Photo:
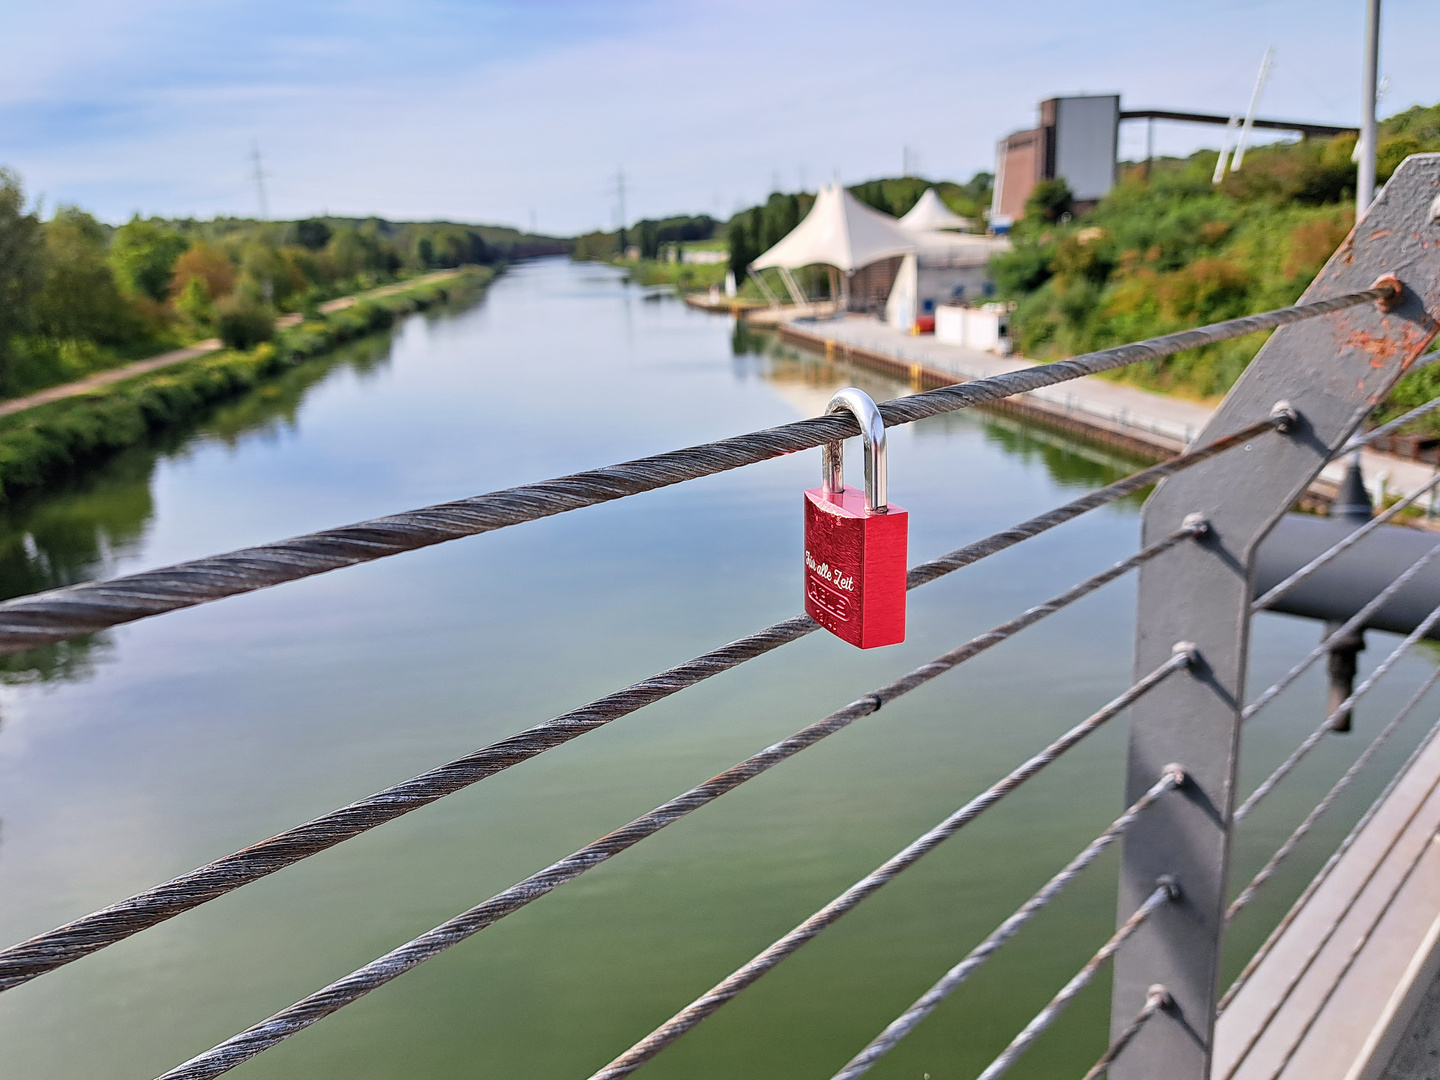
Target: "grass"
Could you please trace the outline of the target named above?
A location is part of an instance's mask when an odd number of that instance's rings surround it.
[[[725,263],[695,265],[647,259],[616,259],[614,265],[626,270],[631,281],[646,286],[674,284],[682,291],[707,289],[713,285],[723,285],[728,267]]]

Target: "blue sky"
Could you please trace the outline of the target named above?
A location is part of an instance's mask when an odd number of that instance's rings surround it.
[[[1070,0],[992,2],[739,0],[725,2],[418,0],[302,0],[199,4],[169,0],[54,0],[11,7],[0,47],[0,162],[21,171],[29,192],[49,206],[73,201],[112,221],[137,211],[173,215],[254,214],[257,195],[247,177],[252,143],[262,148],[273,216],[335,213],[502,222],[565,234],[615,223],[614,173],[625,170],[629,218],[693,210],[725,216],[772,189],[897,174],[907,145],[924,175],[962,179],[991,164],[995,139],[1034,122],[1035,102],[1054,94],[1119,91],[1124,105],[1243,112],[1263,49],[1276,47],[1276,66],[1262,102],[1263,115],[1339,123],[1357,122],[1364,0],[1180,0],[1079,5]],[[1381,114],[1440,101],[1440,66],[1433,58],[1434,0],[1385,0],[1381,66],[1390,83]],[[1179,154],[1216,141],[1213,128],[1157,127],[1157,148]],[[1122,155],[1143,154],[1143,124],[1122,133]]]

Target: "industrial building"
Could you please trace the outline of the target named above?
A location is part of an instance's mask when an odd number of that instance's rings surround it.
[[[998,145],[991,219],[991,228],[1000,232],[1022,216],[1033,188],[1042,180],[1063,178],[1080,210],[1092,205],[1114,186],[1117,172],[1119,122],[1121,118],[1119,94],[1049,98],[1039,104],[1039,126],[1007,136]]]

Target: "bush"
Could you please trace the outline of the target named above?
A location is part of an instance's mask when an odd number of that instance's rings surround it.
[[[260,306],[237,301],[218,305],[216,320],[217,333],[226,347],[244,352],[272,339],[275,333],[274,314]]]
[[[1073,210],[1073,196],[1065,180],[1060,178],[1040,180],[1034,187],[1026,202],[1026,217],[1032,220],[1041,220],[1054,223]]]

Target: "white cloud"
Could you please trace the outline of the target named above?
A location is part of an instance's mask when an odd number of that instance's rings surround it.
[[[995,138],[1033,121],[1035,102],[1056,93],[1120,90],[1127,104],[1230,111],[1244,107],[1263,47],[1277,45],[1277,66],[1262,107],[1267,115],[1352,123],[1358,110],[1360,2],[1141,5],[1135,0],[1077,14],[1074,5],[1042,0],[1005,5],[753,3],[677,8],[633,4],[611,9],[615,25],[568,3],[462,11],[444,4],[262,5],[252,19],[210,18],[155,0],[120,16],[100,4],[70,3],[61,14],[34,10],[6,52],[36,46],[0,80],[0,115],[17,133],[6,156],[49,201],[78,201],[113,219],[139,210],[178,214],[247,213],[255,205],[245,162],[252,138],[265,149],[273,212],[287,217],[321,211],[524,223],[533,207],[543,229],[571,232],[612,223],[611,177],[624,166],[630,216],[688,210],[724,213],[764,196],[776,174],[787,187],[828,180],[836,170],[848,181],[897,172],[903,145],[918,150],[926,174],[962,177],[989,165]],[[1423,20],[1420,0],[1390,0],[1382,68],[1391,76],[1390,109],[1440,99],[1440,77],[1420,36],[1403,30]],[[1164,126],[1156,139],[1161,152],[1185,152],[1215,138],[1213,130]],[[76,20],[92,22],[63,46],[51,40]],[[1144,135],[1127,131],[1121,150],[1140,153]],[[38,132],[24,121],[53,116]]]

